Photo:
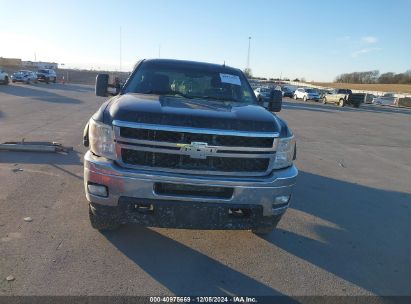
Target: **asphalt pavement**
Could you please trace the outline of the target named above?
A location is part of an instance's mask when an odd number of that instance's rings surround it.
[[[275,232],[262,239],[248,231],[205,231],[147,228],[129,225],[111,233],[100,233],[90,227],[83,185],[82,163],[85,150],[81,143],[84,124],[103,102],[105,98],[95,97],[92,86],[64,84],[0,86],[0,142],[21,140],[32,141],[56,141],[75,149],[67,154],[47,154],[20,152],[0,152],[0,295],[262,295],[411,295],[411,110],[365,105],[359,109],[286,99],[279,115],[287,120],[297,137],[299,177],[291,205]],[[25,222],[24,217],[31,217],[32,221]],[[6,281],[7,276],[13,276],[14,280]]]

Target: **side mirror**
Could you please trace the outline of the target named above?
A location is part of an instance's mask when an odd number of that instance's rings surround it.
[[[268,110],[272,112],[280,112],[282,107],[282,92],[278,90],[272,90],[270,96],[269,104],[268,106]]]
[[[107,97],[108,95],[108,87],[109,75],[107,74],[98,74],[96,77],[95,92],[96,96]]]

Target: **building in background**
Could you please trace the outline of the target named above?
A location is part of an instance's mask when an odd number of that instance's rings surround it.
[[[52,69],[56,70],[58,68],[58,64],[53,62],[54,63],[48,62],[38,62],[26,61],[22,61],[22,66],[28,69],[36,70],[37,69]]]
[[[0,66],[3,67],[8,67],[13,66],[13,67],[17,66],[21,66],[22,62],[21,59],[15,58],[6,58],[0,57]]]

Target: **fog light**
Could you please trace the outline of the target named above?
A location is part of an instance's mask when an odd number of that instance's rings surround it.
[[[89,184],[87,185],[88,191],[89,193],[94,195],[104,197],[108,197],[108,191],[107,187],[103,185],[93,184]]]
[[[290,199],[290,195],[285,195],[283,196],[279,196],[275,197],[273,204],[273,207],[278,207],[287,205]]]

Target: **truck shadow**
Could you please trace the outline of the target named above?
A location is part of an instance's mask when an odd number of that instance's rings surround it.
[[[311,224],[305,229],[316,235],[316,239],[298,233],[280,223],[280,228],[264,239],[268,242],[320,268],[373,293],[388,295],[398,294],[407,295],[411,294],[411,274],[410,270],[411,260],[411,194],[377,189],[338,180],[300,171],[296,188],[293,195],[292,208],[306,216],[314,217],[317,224]]]
[[[81,160],[83,153],[78,151],[73,150],[66,153],[55,153],[33,152],[26,152],[4,151],[0,151],[0,163],[6,163],[29,164],[70,165],[82,165],[82,160]]]
[[[0,151],[0,164],[5,163],[14,164],[15,166],[24,170],[24,164],[28,164],[49,165],[57,169],[63,173],[74,177],[79,180],[83,181],[83,176],[73,172],[73,167],[70,171],[62,167],[66,165],[78,165],[80,169],[82,166],[82,157],[83,153],[75,151],[71,151],[67,153],[52,153],[30,152],[18,152]]]
[[[377,189],[333,179],[301,171],[293,199],[292,208],[282,221],[276,231],[263,238],[268,244],[299,258],[358,287],[379,295],[406,295],[411,293],[411,273],[408,266],[411,262],[411,205],[411,194]],[[104,236],[126,256],[155,279],[176,294],[202,295],[206,294],[221,295],[281,295],[275,288],[262,283],[206,255],[150,229],[127,225],[117,232],[104,233]],[[291,212],[298,212],[305,216],[299,218],[313,217],[315,219],[300,224],[307,227],[300,233],[292,224],[294,220],[287,220]],[[310,237],[310,233],[316,235],[315,239]],[[304,267],[300,273],[304,278]]]
[[[149,229],[131,225],[121,228],[121,233],[109,232],[104,233],[105,237],[125,255],[137,265],[176,295],[218,295],[222,296],[239,295],[260,295],[283,296],[282,294],[268,286],[231,268],[230,267],[191,248]],[[286,303],[299,303],[285,296],[281,299],[286,300]]]
[[[5,87],[1,92],[7,94],[22,97],[27,97],[32,99],[41,101],[46,102],[58,103],[73,104],[79,104],[84,102],[80,100],[75,98],[63,96],[56,93],[44,90],[40,88],[40,85],[28,86],[30,85],[10,85]]]

